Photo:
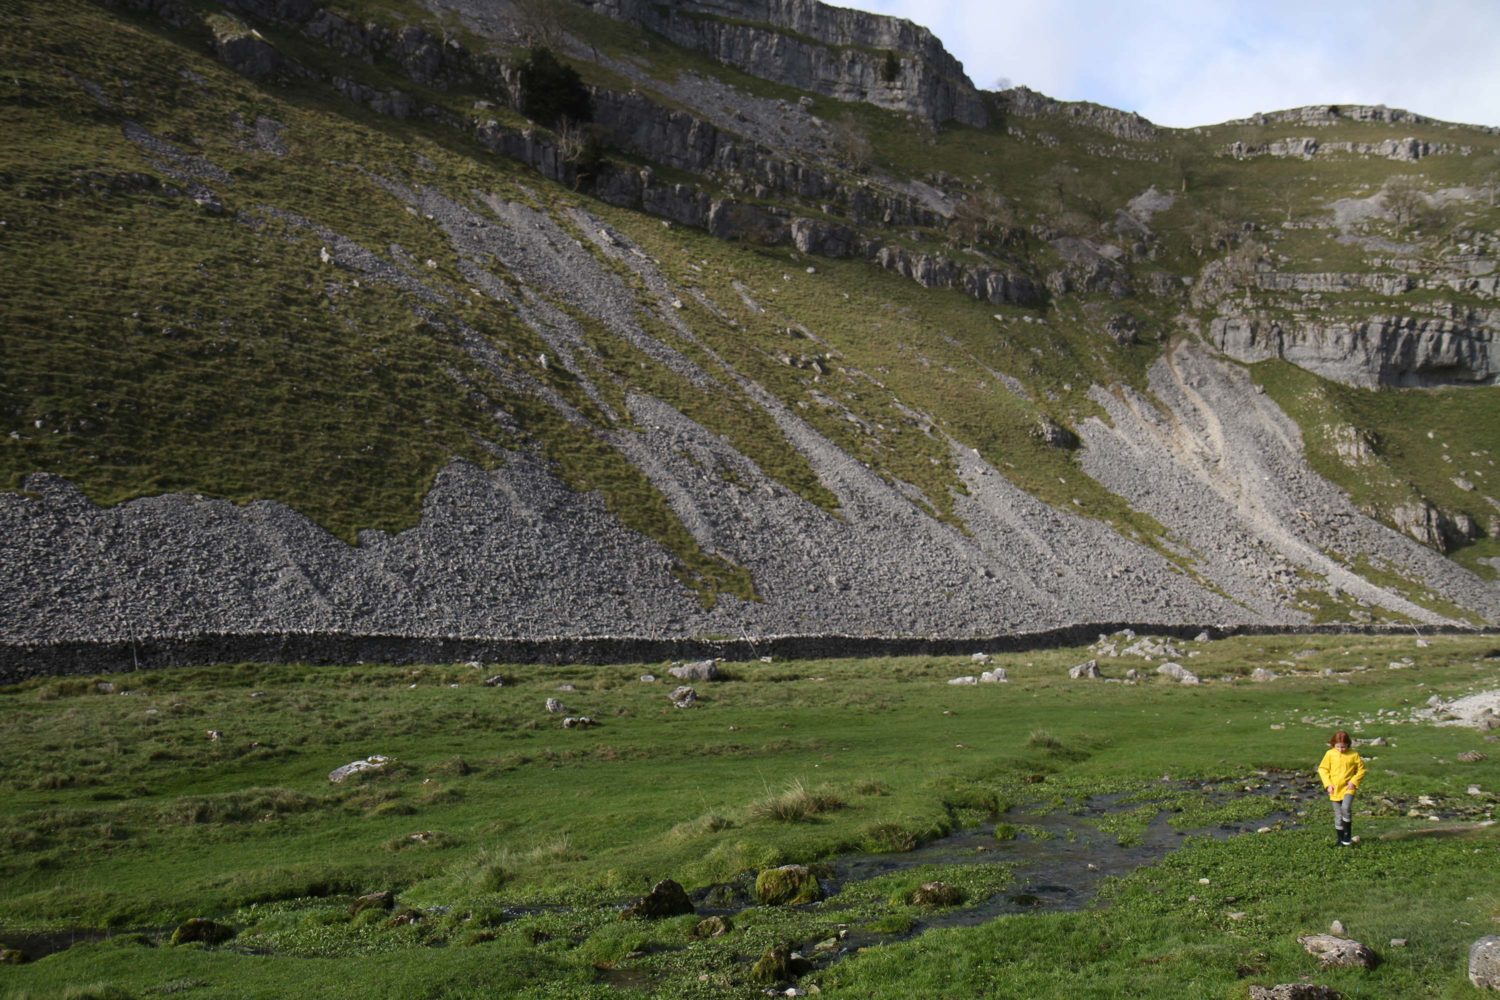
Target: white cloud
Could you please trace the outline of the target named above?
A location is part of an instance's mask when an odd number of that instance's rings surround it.
[[[1452,121],[1500,126],[1500,3],[1495,0],[1302,0],[1137,0],[1033,0],[856,0],[853,6],[907,18],[929,27],[964,65],[976,85],[992,89],[1000,77],[1062,99],[1088,100],[1139,112],[1159,124],[1181,127],[1214,123],[1262,111],[1316,104],[1385,104]]]

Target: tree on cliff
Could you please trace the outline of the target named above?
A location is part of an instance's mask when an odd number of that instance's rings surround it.
[[[564,120],[576,123],[586,122],[592,119],[591,98],[576,70],[558,60],[552,51],[545,47],[537,46],[530,49],[518,69],[521,97],[520,110],[527,118],[549,128],[555,128]]]

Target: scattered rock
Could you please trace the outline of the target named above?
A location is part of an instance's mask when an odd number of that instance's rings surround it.
[[[1250,675],[1250,680],[1257,683],[1266,683],[1275,680],[1278,676],[1276,673],[1265,668],[1256,668]]]
[[[1004,668],[996,668],[992,670],[983,672],[979,677],[980,683],[1004,683],[1008,681],[1007,673]]]
[[[180,925],[174,930],[169,942],[174,946],[191,943],[218,944],[233,937],[236,932],[232,927],[202,918],[191,918]]]
[[[567,707],[563,702],[558,699],[549,697],[545,703],[545,710],[549,713],[557,714],[562,713],[567,711]]]
[[[653,674],[644,674],[639,677],[640,683],[655,683],[657,679]]]
[[[966,675],[950,679],[947,683],[951,686],[955,686],[974,685],[978,683],[978,678],[973,675]]]
[[[1462,752],[1457,755],[1458,760],[1465,763],[1476,763],[1487,759],[1487,755],[1479,751],[1470,750]]]
[[[366,771],[383,769],[389,762],[389,758],[382,755],[373,755],[362,760],[357,760],[330,771],[328,778],[331,783],[340,783],[351,775]]]
[[[494,675],[484,680],[483,684],[487,687],[500,687],[504,686],[504,678],[500,675]]]
[[[562,683],[557,686],[556,690],[560,692],[569,693],[576,692],[576,686],[570,683]]]
[[[1394,948],[1404,948],[1408,943],[1408,939],[1404,938],[1392,938],[1389,942],[1389,947]]]
[[[1378,957],[1368,948],[1358,941],[1329,934],[1318,934],[1298,937],[1298,941],[1302,944],[1308,953],[1317,957],[1324,967],[1350,967],[1373,968],[1379,961]]]
[[[692,932],[693,937],[701,939],[716,938],[729,933],[732,929],[732,924],[729,918],[715,914],[697,923]]]
[[[591,728],[597,725],[597,721],[588,716],[573,717],[569,716],[564,718],[562,724],[563,728],[567,729],[582,728]]]
[[[10,948],[0,948],[0,965],[15,965],[25,963],[25,955],[20,949]]]
[[[1176,662],[1168,662],[1161,665],[1156,669],[1158,674],[1172,678],[1182,684],[1195,685],[1201,683],[1198,677]]]
[[[1469,952],[1468,977],[1473,985],[1482,989],[1500,990],[1500,936],[1488,936],[1475,941],[1471,946]]]
[[[797,905],[814,902],[824,898],[824,892],[818,879],[811,869],[806,866],[793,864],[762,870],[756,877],[755,890],[757,899],[764,905]]]
[[[1345,935],[1346,931],[1344,926],[1340,920],[1335,919],[1331,922],[1329,932],[1332,935],[1342,937]]]
[[[689,708],[696,704],[698,696],[694,688],[684,685],[673,690],[669,697],[675,707],[682,709]]]
[[[668,673],[675,678],[682,680],[709,681],[718,679],[719,673],[715,660],[710,659],[686,663],[669,668]]]
[[[964,899],[964,894],[960,888],[940,881],[931,881],[923,883],[909,893],[906,898],[907,905],[926,907],[947,907],[959,905]]]
[[[981,652],[977,652],[971,655],[971,662],[978,664],[990,664],[992,657],[987,653]]]
[[[1102,677],[1096,660],[1091,659],[1075,666],[1070,669],[1068,675],[1070,679],[1096,679]]]
[[[351,904],[350,911],[351,916],[356,915],[369,909],[392,910],[395,904],[395,896],[391,891],[384,890],[360,896]]]
[[[673,880],[667,879],[658,882],[644,897],[622,910],[622,919],[657,919],[685,914],[694,913],[694,907],[682,886]]]

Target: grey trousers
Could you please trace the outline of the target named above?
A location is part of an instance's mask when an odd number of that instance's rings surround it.
[[[1336,828],[1341,829],[1349,825],[1352,818],[1352,806],[1354,795],[1350,792],[1340,800],[1331,801],[1334,817],[1334,824]]]

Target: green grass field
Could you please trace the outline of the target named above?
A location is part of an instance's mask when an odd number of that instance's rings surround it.
[[[751,970],[768,948],[787,943],[818,961],[796,984],[832,996],[1244,996],[1248,985],[1313,979],[1355,996],[1467,996],[1466,947],[1500,920],[1500,836],[1487,826],[1500,784],[1496,760],[1459,761],[1464,751],[1496,752],[1483,732],[1410,721],[1425,702],[1499,687],[1493,637],[1244,638],[1178,645],[1202,686],[1171,684],[1137,656],[1099,661],[1107,679],[1140,669],[1140,684],[1068,680],[1067,668],[1093,654],[1080,648],[996,656],[1008,683],[954,688],[946,680],[981,670],[966,657],[727,663],[693,709],[672,708],[665,666],[235,666],[46,680],[0,689],[0,942],[46,951],[25,935],[48,931],[97,938],[0,970],[0,992],[12,997],[236,997],[754,996],[767,987]],[[1161,809],[1177,831],[1266,821],[1270,832],[1219,838],[1193,833],[1157,862],[1104,883],[1083,910],[1041,908],[962,926],[961,912],[1016,889],[1012,842],[1045,851],[1032,824],[1053,816],[1106,843],[1137,844]],[[1311,771],[1336,727],[1388,745],[1362,748],[1372,770],[1357,801],[1356,849],[1336,851]],[[831,874],[857,859],[890,853],[811,906],[757,906],[748,887],[758,871],[794,862]],[[1321,971],[1295,940],[1336,919],[1384,958],[1374,971]],[[698,895],[699,915],[623,921],[620,908],[666,877]],[[221,944],[169,944],[172,929],[195,916],[225,924],[235,935]],[[910,891],[931,879],[957,886],[965,902],[937,911],[907,902]],[[376,753],[391,758],[383,769],[330,784],[330,770]],[[704,909],[729,915],[728,935],[695,937]],[[565,730],[548,697],[599,724]],[[1125,796],[1119,811],[1094,820],[1083,809],[1103,796]],[[395,906],[350,913],[357,897],[392,892]],[[1237,794],[1270,781],[1291,782],[1274,796]],[[1269,684],[1247,679],[1258,666],[1281,675]]]

